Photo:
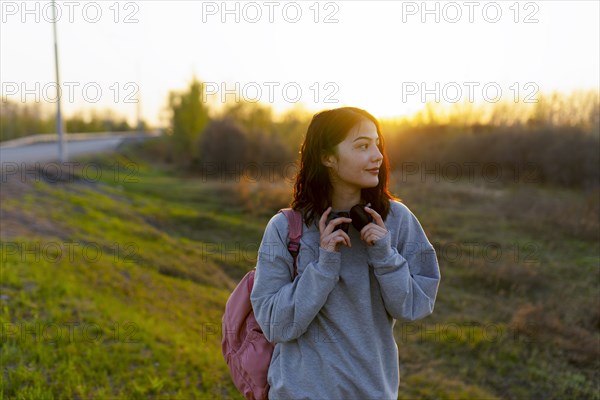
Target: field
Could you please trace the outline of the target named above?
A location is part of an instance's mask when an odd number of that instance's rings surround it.
[[[182,176],[166,165],[153,165],[126,149],[113,155],[81,158],[73,174],[57,177],[50,168],[33,171],[26,179],[17,174],[3,177],[1,194],[2,240],[1,308],[2,398],[32,399],[137,398],[240,398],[232,384],[220,348],[221,317],[228,294],[245,272],[253,267],[266,222],[280,208],[288,206],[292,186],[289,180],[207,179],[202,176]],[[438,253],[442,278],[434,313],[426,319],[410,323],[397,321],[395,333],[400,353],[400,399],[600,399],[599,194],[598,190],[585,192],[525,183],[502,185],[492,182],[464,180],[460,182],[414,176],[394,179],[392,190],[417,216]]]

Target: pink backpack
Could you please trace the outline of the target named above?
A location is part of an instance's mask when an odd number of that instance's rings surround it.
[[[267,340],[255,318],[250,298],[256,268],[254,268],[245,275],[229,297],[222,320],[222,351],[233,381],[238,390],[249,400],[260,400],[268,398],[269,386],[267,380],[268,370],[275,345]],[[299,250],[302,231],[302,214],[289,208],[278,210],[284,213],[288,221],[289,231],[288,240],[288,250],[293,257],[293,279],[297,276],[296,261]]]

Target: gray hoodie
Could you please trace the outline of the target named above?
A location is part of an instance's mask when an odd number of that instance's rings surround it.
[[[399,380],[398,348],[393,335],[395,320],[413,321],[430,315],[433,311],[440,280],[440,271],[435,251],[414,214],[402,203],[390,200],[390,212],[384,222],[388,233],[371,247],[360,239],[360,233],[351,224],[349,232],[352,248],[340,244],[338,252],[330,252],[320,247],[320,235],[317,221],[310,226],[304,225],[297,265],[298,275],[292,283],[293,259],[287,249],[288,222],[284,214],[278,213],[268,222],[258,253],[255,279],[251,299],[256,319],[268,340],[276,343],[268,372],[269,399],[397,399]]]

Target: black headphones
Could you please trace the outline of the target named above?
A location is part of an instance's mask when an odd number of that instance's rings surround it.
[[[352,207],[349,212],[345,211],[335,212],[332,211],[329,216],[327,222],[328,223],[333,219],[341,217],[352,218],[352,224],[356,230],[360,232],[367,224],[373,221],[372,216],[364,210],[364,206],[370,206],[370,203],[366,204],[358,204]],[[349,223],[341,223],[336,226],[334,230],[342,229],[346,233],[348,233],[349,227]]]

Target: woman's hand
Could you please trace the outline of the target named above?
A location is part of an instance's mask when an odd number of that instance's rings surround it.
[[[349,223],[353,220],[349,218],[341,217],[331,220],[326,226],[327,217],[331,211],[331,207],[328,207],[321,217],[319,222],[320,238],[320,247],[331,252],[338,252],[339,244],[344,244],[351,248],[351,244],[349,236],[341,229],[334,231],[336,226],[343,223]]]
[[[380,239],[385,236],[388,232],[380,215],[374,210],[369,207],[363,207],[373,218],[375,223],[372,222],[364,226],[361,232],[361,240],[367,242],[367,244],[372,246],[374,242]]]

